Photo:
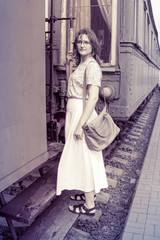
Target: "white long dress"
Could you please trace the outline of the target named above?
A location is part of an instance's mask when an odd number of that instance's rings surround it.
[[[59,164],[58,170],[57,181],[57,195],[60,195],[63,190],[80,190],[84,192],[89,192],[95,190],[96,194],[102,189],[108,187],[107,181],[104,164],[103,160],[102,151],[97,152],[89,149],[86,144],[84,136],[82,140],[75,140],[73,136],[74,131],[81,116],[83,109],[83,83],[85,68],[86,70],[86,85],[91,84],[98,86],[100,86],[101,82],[101,76],[102,76],[100,68],[96,61],[92,61],[87,65],[83,64],[78,66],[76,70],[72,73],[69,80],[68,89],[68,98],[66,115],[65,126],[65,145],[61,157]],[[94,111],[88,121],[92,120],[92,119],[98,114]]]

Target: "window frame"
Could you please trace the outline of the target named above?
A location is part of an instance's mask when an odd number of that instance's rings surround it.
[[[117,58],[117,41],[118,41],[117,37],[118,25],[117,27],[118,13],[118,0],[112,0],[112,22],[111,41],[111,55],[110,62],[106,62],[102,63],[101,67],[116,66]],[[60,65],[65,65],[66,60],[67,46],[68,43],[67,43],[69,28],[67,23],[65,22],[67,21],[61,21],[61,33],[60,46],[59,61]],[[62,0],[61,5],[61,18],[68,17],[67,14],[68,10],[67,1],[63,0]],[[66,29],[66,31],[63,30]],[[73,15],[72,17],[74,17]]]

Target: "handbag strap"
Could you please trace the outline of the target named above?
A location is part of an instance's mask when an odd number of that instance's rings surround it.
[[[86,72],[87,66],[86,66],[84,74],[83,89],[83,109],[84,109],[86,102]],[[107,108],[108,106],[106,102],[106,98],[104,94],[104,89],[103,91],[104,103],[104,107],[105,105],[107,112],[108,110]],[[88,65],[90,62],[87,64]]]
[[[86,68],[84,74],[83,88],[83,109],[84,109],[86,102]],[[87,66],[86,67],[87,69]]]

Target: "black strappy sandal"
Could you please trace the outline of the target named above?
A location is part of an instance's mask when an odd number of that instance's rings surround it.
[[[73,196],[70,196],[70,199],[76,201],[85,201],[85,194],[83,193],[81,194],[77,194]],[[96,200],[96,195],[94,195],[94,200]]]
[[[85,197],[84,193],[80,194],[77,194],[73,196],[70,196],[71,201],[72,200],[81,201],[85,201]]]
[[[77,214],[84,214],[90,216],[94,216],[95,214],[96,213],[91,211],[95,210],[95,207],[89,209],[83,204],[78,204],[80,205],[69,206],[69,208],[70,211]],[[71,207],[73,207],[73,209],[70,208]]]

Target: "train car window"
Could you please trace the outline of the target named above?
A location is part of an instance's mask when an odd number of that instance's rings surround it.
[[[70,4],[69,15],[74,17],[76,18],[74,22],[74,31],[76,32],[80,30],[81,28],[86,27],[90,27],[93,29],[97,36],[100,42],[102,50],[101,53],[101,58],[104,64],[105,63],[110,63],[111,61],[111,40],[112,30],[111,32],[112,26],[112,1],[110,0],[75,0],[70,2]]]
[[[147,29],[146,24],[147,26],[146,22],[147,22],[146,18],[147,16],[146,11],[146,7],[144,7],[144,52],[147,53],[147,36],[146,38]],[[145,4],[144,6],[146,6]],[[145,2],[144,1],[144,3],[145,3]]]
[[[153,54],[154,59],[155,61],[156,51],[156,41],[154,37],[154,44],[153,49],[154,47]]]
[[[147,12],[147,54],[149,54],[149,50],[150,38],[150,22],[149,15]]]
[[[151,31],[151,47],[150,54],[152,58],[153,56],[153,31]]]
[[[111,3],[112,2],[108,1],[108,5],[103,5],[103,1],[98,0],[91,0],[91,27],[95,32],[100,42],[101,46],[101,57],[104,62],[105,63],[110,62],[110,61],[111,55],[110,57],[111,51],[111,26],[112,22],[111,15]]]

